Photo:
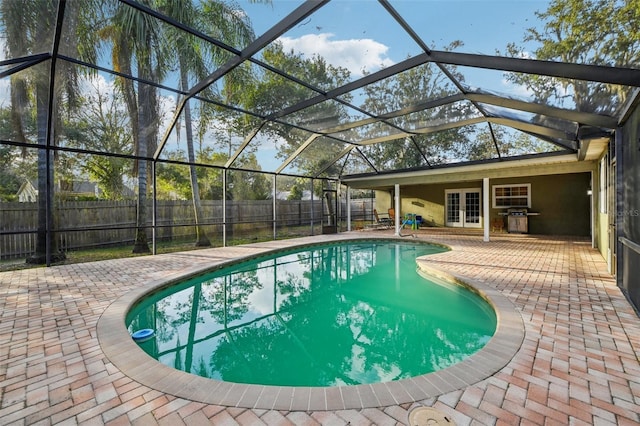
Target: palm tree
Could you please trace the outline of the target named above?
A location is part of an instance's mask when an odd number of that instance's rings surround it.
[[[53,204],[54,180],[53,151],[48,148],[55,145],[60,136],[61,111],[77,107],[78,70],[66,62],[50,60],[41,64],[33,66],[19,75],[15,74],[11,77],[12,120],[16,137],[21,142],[27,142],[22,116],[28,113],[30,97],[35,100],[36,119],[38,152],[38,222],[35,253],[27,259],[27,263],[41,264],[61,261],[66,255],[58,250],[57,241],[52,232],[55,222]],[[6,48],[9,57],[19,57],[43,52],[54,54],[53,49],[62,46],[66,52],[74,53],[83,59],[94,59],[96,50],[89,29],[94,21],[85,13],[94,9],[86,5],[92,0],[84,0],[71,3],[46,0],[26,0],[22,1],[4,1],[0,3],[0,18],[6,33]],[[66,36],[61,35],[61,28],[56,27],[58,14],[65,14]]]
[[[138,79],[142,80],[136,84],[133,79],[117,77],[118,87],[124,98],[132,126],[137,164],[136,170],[138,181],[136,229],[133,253],[149,253],[146,225],[147,221],[148,165],[148,153],[154,150],[159,129],[157,89],[152,85],[146,84],[142,81],[161,81],[168,69],[168,56],[166,52],[166,40],[158,20],[129,6],[119,3],[115,7],[111,23],[101,31],[101,36],[106,39],[110,39],[112,43],[112,59],[115,70],[124,75],[133,75],[132,69],[135,61]]]
[[[164,6],[163,11],[169,16],[184,24],[199,30],[208,35],[232,46],[245,46],[256,37],[245,15],[238,13],[234,5],[220,0],[209,0],[197,5],[195,3],[178,0],[170,0]],[[175,44],[179,50],[177,56],[180,78],[180,86],[183,91],[189,91],[190,76],[200,80],[205,78],[210,73],[209,68],[221,65],[229,59],[230,54],[217,47],[177,29],[172,29],[170,39],[174,40]],[[190,178],[196,228],[196,246],[210,246],[211,244],[201,224],[203,215],[195,164],[195,155],[193,137],[192,111],[189,100],[184,105],[184,119],[188,159],[190,166]],[[239,82],[226,80],[229,86],[235,85],[239,86]],[[205,110],[201,110],[200,114],[206,114]]]
[[[177,56],[179,64],[181,85],[187,88],[190,76],[201,78],[208,75],[207,63],[219,64],[228,58],[216,55],[204,42],[168,26],[163,26],[154,18],[138,10],[119,3],[115,8],[111,24],[102,31],[103,37],[112,40],[112,59],[115,70],[124,75],[132,75],[133,63],[136,63],[137,77],[142,81],[161,81],[170,69],[171,60]],[[133,80],[118,76],[118,86],[123,95],[134,131],[133,136],[137,161],[138,193],[135,243],[133,253],[150,253],[146,232],[148,179],[148,155],[155,150],[159,126],[157,90],[154,86],[138,82],[136,86]],[[175,0],[159,2],[147,0],[148,5],[153,6],[184,23],[196,27],[204,25],[204,16],[209,17],[208,25],[217,19],[224,31],[221,35],[209,30],[217,37],[235,37],[234,42],[238,39],[254,39],[249,27],[232,6],[219,1],[207,1],[198,8],[191,2]],[[211,245],[201,226],[202,212],[195,166],[195,155],[193,147],[193,132],[190,106],[187,102],[185,121],[190,168],[192,191],[198,238],[197,245]],[[169,43],[179,49],[178,56],[168,54]],[[236,21],[245,25],[235,25]]]

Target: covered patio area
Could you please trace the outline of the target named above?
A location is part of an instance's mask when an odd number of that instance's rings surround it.
[[[449,245],[453,250],[424,259],[428,266],[456,275],[471,284],[479,283],[497,290],[514,304],[524,323],[525,339],[515,356],[503,369],[483,380],[433,398],[357,409],[325,410],[292,410],[277,406],[270,410],[206,404],[173,396],[135,382],[111,363],[102,350],[96,326],[102,314],[117,298],[151,281],[187,270],[273,249],[320,241],[367,237],[393,236],[393,230],[366,232],[361,231],[161,255],[0,272],[0,424],[149,424],[282,425],[405,425],[412,410],[420,406],[435,407],[458,425],[485,424],[569,424],[628,425],[640,423],[640,325],[637,314],[607,270],[607,264],[588,238],[528,235],[494,234],[488,244],[480,231],[427,228],[410,231],[418,239]]]

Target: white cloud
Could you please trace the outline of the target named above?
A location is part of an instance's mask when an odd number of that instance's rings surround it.
[[[309,58],[316,54],[322,57],[331,65],[345,67],[356,77],[363,76],[363,70],[370,72],[395,64],[387,55],[389,47],[372,39],[331,40],[335,35],[331,33],[323,33],[319,34],[310,34],[297,38],[281,37],[279,40],[283,45],[285,51],[292,50]]]
[[[88,93],[94,94],[96,93],[109,94],[113,94],[115,85],[113,81],[107,81],[102,74],[96,74],[94,75],[82,75],[79,82],[80,86],[80,91],[85,94]]]
[[[534,94],[532,90],[523,85],[516,84],[510,81],[505,78],[502,78],[501,83],[503,88],[501,90],[510,95],[520,97],[518,98],[531,99]]]

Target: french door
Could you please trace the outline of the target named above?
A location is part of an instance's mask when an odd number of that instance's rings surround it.
[[[445,206],[446,226],[455,227],[481,228],[482,224],[482,219],[481,214],[482,210],[481,201],[481,189],[477,188],[470,188],[468,189],[459,189],[445,190],[445,195],[446,199]]]

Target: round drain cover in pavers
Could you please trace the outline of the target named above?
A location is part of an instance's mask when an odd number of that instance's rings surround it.
[[[409,426],[455,426],[454,422],[442,412],[432,407],[417,407],[409,413]]]

